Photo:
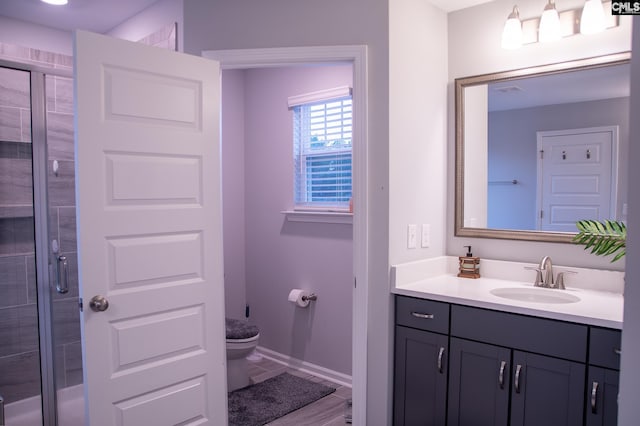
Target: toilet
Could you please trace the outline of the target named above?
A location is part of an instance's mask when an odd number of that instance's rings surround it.
[[[259,334],[259,328],[249,324],[245,321],[228,318],[226,318],[226,341],[227,363],[227,376],[228,392],[248,386],[250,382],[246,357],[252,353],[258,344]]]

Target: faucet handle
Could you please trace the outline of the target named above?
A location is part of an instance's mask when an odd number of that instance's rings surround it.
[[[564,280],[565,274],[577,274],[577,272],[575,271],[562,271],[557,274],[557,276],[555,286],[556,288],[564,290],[565,288]]]
[[[537,267],[525,267],[525,269],[530,270],[536,271],[536,277],[534,282],[534,286],[538,287],[543,286],[543,280],[542,271],[544,270]]]

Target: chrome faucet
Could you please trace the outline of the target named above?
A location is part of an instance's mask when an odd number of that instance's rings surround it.
[[[553,267],[552,262],[550,256],[544,256],[540,262],[539,267],[539,271],[541,275],[541,282],[536,285],[548,288],[554,288]]]
[[[577,274],[573,271],[567,270],[559,272],[554,281],[554,275],[552,262],[550,256],[544,256],[537,267],[524,267],[527,269],[536,271],[536,276],[534,286],[537,287],[551,288],[565,290],[565,274]]]

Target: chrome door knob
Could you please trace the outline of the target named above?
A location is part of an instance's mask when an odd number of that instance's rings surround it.
[[[100,295],[96,295],[91,299],[89,304],[91,309],[96,312],[102,312],[108,309],[109,305],[108,301],[105,297]]]

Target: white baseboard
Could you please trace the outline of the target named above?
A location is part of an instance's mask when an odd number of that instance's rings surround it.
[[[337,384],[351,388],[352,386],[352,376],[332,370],[326,368],[321,366],[297,359],[263,347],[259,346],[255,349],[259,354],[268,359],[286,366],[333,382]]]

